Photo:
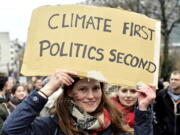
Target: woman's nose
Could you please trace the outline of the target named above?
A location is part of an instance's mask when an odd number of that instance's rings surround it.
[[[89,98],[93,98],[94,96],[94,94],[92,90],[90,90],[92,89],[88,90],[87,97]]]
[[[127,92],[127,97],[130,97],[131,95],[130,91]]]

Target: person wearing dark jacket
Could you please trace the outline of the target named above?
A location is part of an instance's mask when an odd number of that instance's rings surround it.
[[[8,79],[8,78],[4,73],[0,73],[0,133],[1,135],[1,131],[3,123],[6,119],[9,113],[8,112],[8,111],[6,104],[5,91],[4,87],[5,89],[5,85]]]
[[[75,73],[70,71],[64,70],[57,70],[53,75],[48,83],[42,88],[38,91],[32,92],[13,112],[4,123],[3,130],[4,135],[113,135],[130,135],[131,131],[130,132],[129,127],[123,120],[122,113],[114,106],[109,101],[106,96],[103,89],[103,83],[93,79],[87,78],[78,78]],[[153,135],[152,116],[152,111],[147,109],[149,105],[155,98],[155,93],[154,88],[150,87],[139,86],[137,90],[139,94],[138,108],[136,109],[135,116],[135,135]],[[63,86],[64,91],[58,98],[56,102],[54,107],[51,111],[51,115],[43,117],[36,117],[39,113],[47,101],[49,96],[57,90],[60,86]]]
[[[155,126],[155,133],[158,135],[180,135],[180,71],[175,71],[171,73],[170,80],[170,86],[165,89],[160,91],[157,95],[155,102],[154,109],[157,123],[156,121]]]
[[[11,92],[11,98],[10,96],[9,100],[7,104],[8,109],[9,108],[10,113],[12,113],[16,108],[16,106],[20,104],[27,95],[27,92],[23,84],[17,84],[13,86]]]

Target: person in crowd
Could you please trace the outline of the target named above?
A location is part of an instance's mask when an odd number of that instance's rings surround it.
[[[0,133],[1,135],[1,131],[3,123],[6,119],[8,115],[8,110],[6,104],[5,93],[5,89],[4,88],[7,82],[8,78],[4,73],[0,73]]]
[[[31,82],[27,82],[24,86],[25,86],[25,90],[26,88],[28,95],[33,89],[33,84]]]
[[[25,89],[24,85],[20,84],[18,84],[14,86],[11,91],[12,92],[11,95],[10,100],[9,100],[7,105],[9,109],[9,110],[11,113],[15,110],[16,106],[22,102],[22,101],[27,95],[28,94],[26,89]]]
[[[163,89],[164,89],[163,81],[159,80],[158,81],[158,89],[159,91]]]
[[[157,96],[156,99],[156,101],[154,105],[154,109],[157,123],[155,124],[156,134],[159,135],[180,135],[180,71],[174,71],[171,73],[170,80],[170,86],[165,89],[160,91]]]
[[[9,101],[11,97],[11,91],[12,89],[17,83],[16,79],[12,78],[8,78],[8,81],[6,82],[5,89],[5,94],[7,101]]]
[[[87,135],[95,135],[99,134],[104,135],[115,135],[119,134],[124,135],[130,135],[131,130],[130,130],[128,125],[124,122],[122,113],[115,105],[111,104],[111,101],[107,98],[103,89],[103,83],[94,79],[88,78],[79,78],[76,73],[66,70],[57,70],[51,77],[50,81],[43,87],[38,91],[34,91],[19,105],[17,107],[4,123],[3,128],[3,133],[6,135],[17,135],[15,134],[24,135]],[[137,90],[139,93],[138,102],[138,106],[135,111],[135,135],[153,135],[152,117],[152,111],[148,107],[151,102],[155,99],[155,89],[151,86],[138,86]],[[59,89],[59,87],[63,87],[63,91],[56,101],[55,106],[52,108],[50,116],[40,117],[36,117],[39,113],[48,100],[49,96]]]
[[[116,105],[124,114],[126,118],[126,120],[129,125],[129,126],[133,128],[134,126],[134,113],[135,107],[137,103],[138,97],[138,92],[137,92],[135,87],[125,86],[121,86],[116,92],[115,96],[112,96],[112,100],[114,101]]]
[[[12,78],[9,78],[6,84],[6,89],[11,91],[12,87],[15,85],[16,85],[16,80]]]
[[[34,82],[34,85],[33,90],[37,90],[37,91],[41,89],[42,87],[42,82],[41,78],[37,78]]]

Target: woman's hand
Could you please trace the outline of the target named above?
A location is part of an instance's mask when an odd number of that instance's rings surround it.
[[[138,99],[138,103],[139,109],[143,111],[147,110],[148,105],[150,105],[154,100],[156,96],[156,90],[155,86],[149,85],[143,84],[145,83],[139,82],[141,83],[137,83],[137,90],[139,93]]]
[[[57,90],[64,85],[68,85],[67,86],[71,85],[74,81],[72,77],[77,75],[77,73],[71,71],[65,70],[57,70],[50,78],[49,82],[42,88],[39,90],[41,91],[49,97],[51,95]]]

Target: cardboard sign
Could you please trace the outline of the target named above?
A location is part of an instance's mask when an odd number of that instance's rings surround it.
[[[22,74],[29,76],[39,75],[44,76],[50,75],[57,69],[66,69],[77,72],[81,76],[94,78],[103,81],[113,84],[135,86],[136,82],[142,81],[146,83],[155,84],[157,83],[158,75],[159,59],[160,37],[160,22],[156,20],[147,17],[143,15],[119,9],[81,5],[59,5],[55,6],[43,6],[34,10],[32,16],[28,34],[28,38],[22,68]]]

